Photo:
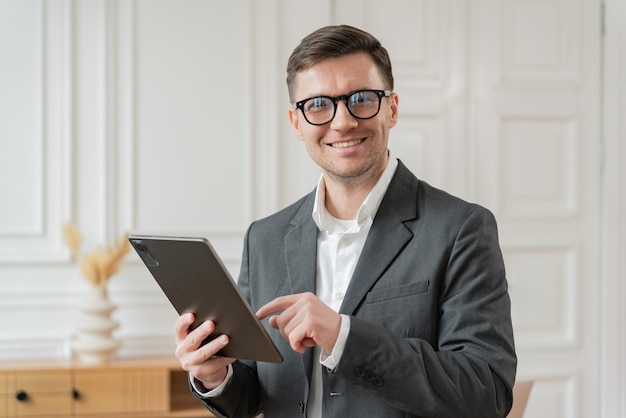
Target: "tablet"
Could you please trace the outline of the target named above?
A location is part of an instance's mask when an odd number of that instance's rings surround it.
[[[191,329],[210,319],[216,323],[216,331],[203,342],[204,343],[222,334],[229,335],[230,343],[216,355],[242,359],[276,363],[282,363],[282,357],[266,330],[241,294],[234,280],[207,239],[196,237],[178,237],[139,235],[130,235],[129,241],[169,300],[179,314],[190,312],[195,314],[196,318]]]

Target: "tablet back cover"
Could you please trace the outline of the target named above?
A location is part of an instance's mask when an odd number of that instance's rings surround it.
[[[210,319],[216,323],[216,331],[206,340],[208,341],[222,334],[229,335],[230,343],[218,355],[243,359],[278,363],[282,362],[282,357],[263,326],[240,293],[236,284],[209,242],[205,238],[187,237],[174,237],[139,235],[131,235],[129,239],[134,248],[161,288],[179,314],[191,312],[197,317],[191,329]]]

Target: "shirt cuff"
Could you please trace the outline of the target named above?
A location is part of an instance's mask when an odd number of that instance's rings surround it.
[[[199,381],[196,380],[190,373],[188,374],[190,383],[194,391],[202,397],[207,398],[217,397],[222,394],[224,389],[227,384],[231,379],[233,374],[233,368],[231,363],[227,367],[227,374],[223,382],[219,386],[212,390],[206,391]],[[202,388],[200,390],[199,386]]]
[[[350,330],[350,317],[343,314],[341,316],[341,323],[338,337],[332,352],[322,349],[320,353],[319,362],[330,370],[333,370],[340,362]]]

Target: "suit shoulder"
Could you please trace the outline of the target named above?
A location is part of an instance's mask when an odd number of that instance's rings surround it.
[[[416,177],[399,159],[399,164],[386,195],[388,206],[392,208],[403,208],[400,216],[406,219],[414,215],[420,218],[429,217],[439,222],[450,221],[454,219],[460,220],[468,218],[473,213],[485,214],[489,216],[494,216],[489,210],[475,203],[469,202],[431,185],[427,182]]]
[[[439,216],[444,215],[455,217],[465,218],[473,214],[477,214],[490,218],[494,218],[493,214],[490,210],[483,206],[474,202],[470,202],[431,185],[423,180],[418,180],[418,209],[421,213],[426,214],[437,213]]]

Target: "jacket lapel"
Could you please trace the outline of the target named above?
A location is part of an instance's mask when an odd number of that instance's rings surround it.
[[[408,242],[413,238],[413,233],[405,223],[406,222],[417,218],[417,194],[418,180],[399,160],[398,167],[378,210],[353,275],[339,313],[351,315],[356,309],[374,284]]]
[[[285,260],[287,268],[288,278],[290,285],[292,294],[306,292],[315,292],[317,243],[318,230],[316,225],[312,218],[312,214],[314,198],[314,194],[310,194],[305,200],[299,211],[295,215],[291,222],[292,229],[286,234],[284,239],[285,249]]]
[[[285,260],[287,268],[288,278],[290,284],[291,294],[316,291],[316,267],[317,243],[318,229],[312,217],[313,206],[315,195],[315,191],[306,198],[300,209],[291,221],[292,229],[286,234],[284,239],[285,249]],[[302,357],[303,366],[309,385],[311,382],[313,362],[313,349],[311,348],[306,350]]]

